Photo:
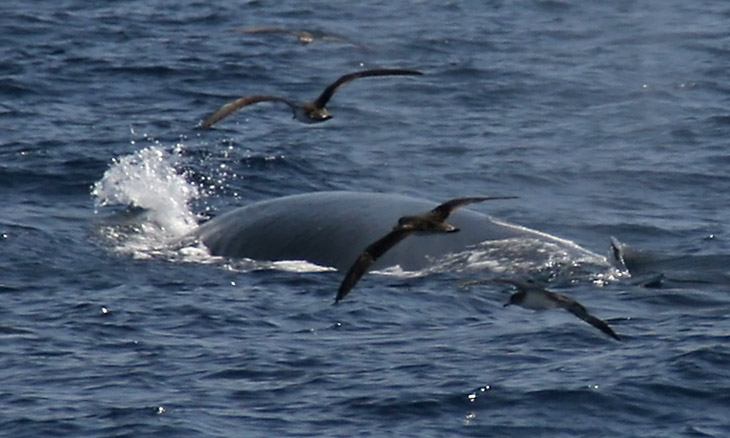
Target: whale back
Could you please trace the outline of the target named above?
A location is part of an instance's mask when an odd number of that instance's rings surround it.
[[[214,256],[274,261],[287,260],[303,260],[319,265],[346,270],[367,246],[390,231],[400,217],[429,211],[441,203],[394,194],[344,192],[318,192],[307,194],[289,196],[253,203],[217,217],[201,225],[194,233],[196,238],[204,244]],[[435,258],[450,253],[462,251],[468,247],[486,241],[528,236],[570,243],[536,231],[495,221],[486,215],[467,208],[462,208],[455,211],[447,221],[461,230],[456,233],[411,235],[390,250],[375,264],[374,268],[398,265],[405,270],[423,269]],[[488,202],[478,208],[488,208]]]
[[[371,193],[341,192],[319,192],[309,194],[289,196],[250,204],[215,218],[200,226],[195,234],[213,255],[260,260],[305,260],[319,265],[347,269],[366,246],[390,231],[401,216],[421,213],[432,209],[440,203],[399,195]],[[466,209],[460,209],[453,213],[448,221],[462,230],[457,233],[410,236],[383,256],[375,266],[399,265],[404,269],[420,269],[428,264],[429,259],[451,252],[462,250],[467,246],[501,234],[500,238],[509,237],[485,215]]]

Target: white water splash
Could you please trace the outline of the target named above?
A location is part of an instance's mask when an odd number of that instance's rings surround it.
[[[510,238],[506,239],[486,241],[470,247],[463,251],[446,255],[436,260],[428,270],[432,272],[455,272],[462,271],[483,276],[514,277],[526,277],[541,276],[549,278],[558,278],[582,279],[598,282],[614,281],[621,276],[621,271],[612,266],[606,257],[587,251],[570,242],[576,248],[534,238]]]
[[[92,188],[92,193],[98,213],[103,207],[122,206],[126,208],[123,212],[107,217],[101,234],[114,243],[116,250],[138,257],[149,257],[161,251],[172,241],[185,235],[197,226],[197,217],[190,207],[191,202],[199,197],[201,192],[197,186],[187,180],[184,174],[177,169],[180,158],[181,145],[177,145],[171,152],[158,145],[153,145],[129,155],[114,159],[111,166]]]

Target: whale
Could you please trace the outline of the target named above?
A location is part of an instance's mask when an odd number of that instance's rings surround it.
[[[437,206],[440,202],[392,193],[337,191],[323,191],[285,196],[251,203],[215,217],[201,224],[184,238],[185,242],[194,241],[204,246],[211,255],[229,258],[244,258],[259,261],[302,261],[346,271],[367,245],[389,232],[400,217],[429,210]],[[600,264],[606,263],[606,258],[590,251],[571,241],[535,230],[501,221],[471,207],[456,210],[448,221],[460,230],[454,233],[414,235],[395,246],[373,264],[373,270],[397,266],[406,271],[423,270],[447,255],[462,253],[487,242],[508,242],[507,248],[518,242],[538,242],[573,260],[587,260]],[[479,210],[488,210],[490,205],[483,205]],[[545,252],[543,245],[538,250]]]

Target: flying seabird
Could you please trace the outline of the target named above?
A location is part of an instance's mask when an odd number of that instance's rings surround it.
[[[387,234],[371,244],[360,254],[348,271],[341,283],[335,299],[335,304],[345,297],[374,262],[395,245],[413,233],[451,233],[456,232],[460,230],[445,221],[453,211],[462,205],[490,200],[507,199],[513,199],[517,197],[467,197],[452,199],[423,214],[400,217],[396,225]]]
[[[580,303],[569,297],[543,288],[531,281],[524,281],[505,279],[495,279],[494,282],[513,285],[518,291],[511,295],[508,302],[504,304],[504,307],[514,304],[528,309],[537,310],[560,308],[564,309],[581,319],[592,325],[613,338],[620,341],[620,338],[606,322],[591,315],[588,312]]]
[[[316,100],[299,104],[288,99],[280,97],[263,95],[255,95],[242,97],[226,104],[206,118],[200,125],[200,129],[207,129],[228,115],[248,105],[265,101],[273,101],[282,102],[290,106],[294,112],[294,118],[306,123],[323,122],[333,117],[325,107],[339,87],[358,78],[380,76],[409,75],[423,75],[420,71],[405,69],[386,69],[374,69],[355,72],[344,75],[328,86],[319,96]]]
[[[296,30],[274,27],[252,27],[250,28],[245,28],[235,29],[236,32],[246,34],[275,33],[290,35],[296,37],[299,42],[306,45],[312,43],[317,39],[348,43],[364,49],[367,47],[349,40],[346,38],[336,34],[321,32],[301,30]]]

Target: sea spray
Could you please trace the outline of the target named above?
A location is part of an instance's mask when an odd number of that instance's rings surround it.
[[[101,234],[113,241],[117,250],[121,252],[131,252],[134,256],[144,257],[158,251],[169,242],[186,234],[197,226],[197,217],[190,207],[191,202],[201,196],[201,190],[194,184],[188,181],[184,172],[178,171],[182,148],[179,144],[169,151],[158,144],[154,144],[129,155],[113,159],[110,167],[99,181],[94,184],[91,191],[98,214],[104,207],[123,206],[124,210],[107,217]]]

